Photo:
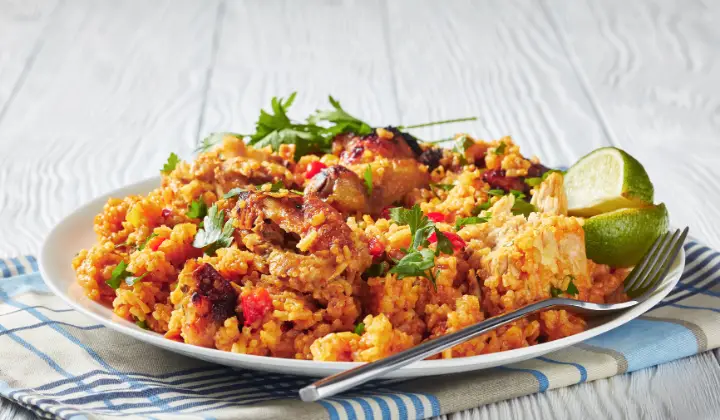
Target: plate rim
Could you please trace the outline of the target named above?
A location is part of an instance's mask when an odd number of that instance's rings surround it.
[[[44,282],[52,292],[74,309],[112,330],[158,347],[188,356],[226,365],[277,371],[290,368],[292,373],[309,376],[317,376],[325,373],[312,371],[337,372],[359,366],[365,362],[331,362],[272,357],[235,353],[212,348],[206,348],[168,339],[157,333],[147,331],[124,319],[100,316],[83,305],[97,305],[113,313],[111,309],[82,295],[83,303],[76,300],[59,286],[65,282],[55,280],[52,270],[53,247],[62,241],[62,231],[83,213],[97,214],[101,210],[108,198],[148,192],[159,185],[160,177],[156,176],[99,195],[65,215],[51,230],[44,240],[38,260],[39,270]],[[647,300],[619,314],[615,318],[577,334],[556,340],[525,347],[493,353],[448,359],[422,360],[401,368],[388,376],[399,377],[425,376],[483,369],[504,365],[534,358],[581,342],[617,328],[649,311],[671,292],[681,277],[685,264],[685,251],[682,247],[668,274],[663,281],[663,287]]]

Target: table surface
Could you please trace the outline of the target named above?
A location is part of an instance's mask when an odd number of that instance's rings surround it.
[[[720,1],[595,1],[549,0],[538,1],[339,1],[329,0],[295,1],[167,0],[148,2],[125,0],[0,0],[0,257],[36,253],[51,225],[92,197],[155,174],[171,151],[190,158],[197,140],[212,131],[249,132],[260,109],[273,96],[299,91],[294,111],[300,116],[326,103],[329,92],[348,110],[375,124],[405,124],[476,115],[478,122],[417,130],[421,139],[441,138],[454,128],[488,139],[511,134],[526,154],[538,156],[551,165],[566,165],[593,149],[607,144],[624,148],[644,163],[657,188],[656,199],[667,203],[674,224],[689,224],[693,237],[720,249],[720,102]],[[708,353],[635,373],[493,404],[450,416],[457,419],[502,417],[521,418],[582,417],[712,418],[720,411],[720,353]],[[28,412],[0,399],[0,419],[29,416]]]

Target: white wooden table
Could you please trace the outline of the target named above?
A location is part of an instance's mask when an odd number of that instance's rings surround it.
[[[0,0],[0,257],[36,253],[48,229],[67,212],[96,195],[155,174],[171,150],[189,158],[197,140],[210,131],[248,131],[271,96],[299,92],[295,111],[301,116],[325,103],[328,92],[340,99],[346,109],[377,125],[411,123],[478,114],[479,122],[455,127],[488,139],[511,133],[527,154],[536,154],[551,165],[569,164],[597,146],[614,145],[626,149],[644,163],[656,185],[656,199],[667,203],[673,222],[690,225],[693,236],[720,249],[720,37],[720,1],[645,0],[581,1],[569,0],[519,1],[352,1],[48,0]],[[455,418],[587,418],[716,418],[720,410],[720,353],[709,353],[627,375],[493,404],[451,416]],[[23,410],[2,400],[0,419],[30,416]],[[422,138],[440,138],[454,127],[440,127],[417,132]]]

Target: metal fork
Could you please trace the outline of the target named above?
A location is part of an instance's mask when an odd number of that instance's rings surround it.
[[[308,402],[330,397],[414,362],[424,359],[528,315],[542,310],[553,309],[564,309],[591,316],[604,315],[630,308],[648,299],[666,275],[685,240],[689,229],[687,227],[681,231],[667,232],[658,238],[624,281],[624,291],[631,299],[625,302],[614,304],[598,304],[564,298],[552,298],[531,304],[512,312],[493,317],[458,331],[429,341],[382,359],[319,380],[301,389],[299,393],[302,400]]]

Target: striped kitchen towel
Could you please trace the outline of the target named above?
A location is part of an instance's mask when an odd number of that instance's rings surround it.
[[[308,382],[308,378],[235,369],[195,360],[162,350],[109,330],[69,308],[45,288],[33,256],[0,261],[0,319],[0,395],[24,406],[41,416],[65,418],[108,418],[116,416],[150,418],[357,419],[423,418],[470,408],[496,401],[629,372],[688,356],[720,346],[720,254],[695,242],[686,243],[687,262],[681,283],[663,302],[643,316],[605,334],[543,357],[495,369],[404,381],[382,382],[318,403],[303,403],[297,399],[297,390]]]

